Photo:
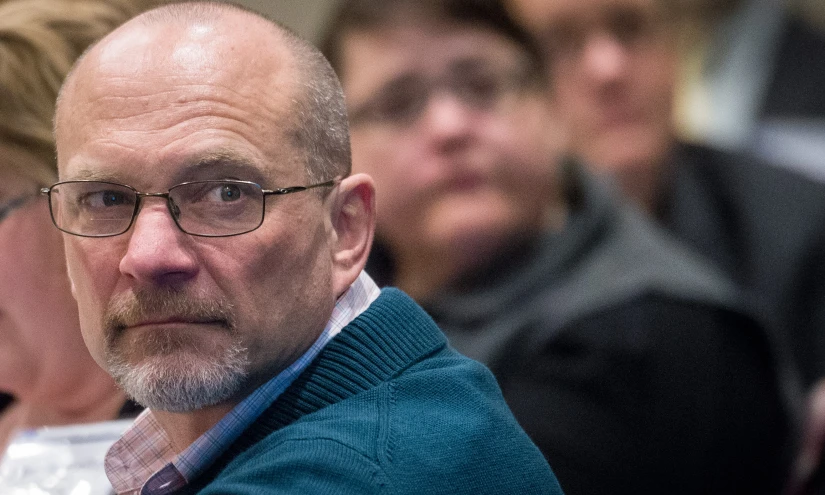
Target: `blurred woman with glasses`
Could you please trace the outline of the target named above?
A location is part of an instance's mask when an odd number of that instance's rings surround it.
[[[138,12],[140,2],[112,0],[12,0],[0,3],[0,453],[4,450],[15,433],[22,429],[108,420],[135,414],[139,409],[118,390],[110,376],[92,360],[82,340],[76,306],[66,272],[61,233],[51,225],[48,203],[38,190],[56,181],[57,175],[51,127],[55,101],[61,83],[75,60],[89,45]]]

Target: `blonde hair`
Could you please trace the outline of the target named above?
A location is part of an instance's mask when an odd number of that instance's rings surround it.
[[[0,0],[0,144],[32,158],[31,160],[0,162],[0,166],[8,167],[46,186],[57,178],[52,122],[56,100],[61,84],[76,60],[88,47],[134,15],[161,2],[150,0]]]

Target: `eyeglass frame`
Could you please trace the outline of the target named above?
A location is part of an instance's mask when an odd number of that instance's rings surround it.
[[[38,196],[29,194],[12,199],[1,205],[0,206],[0,223],[4,220],[14,211],[22,207],[31,200]]]
[[[464,101],[462,96],[456,92],[456,80],[461,78],[464,74],[446,73],[437,77],[420,78],[425,84],[426,90],[413,115],[406,118],[386,118],[380,115],[380,109],[393,93],[387,89],[394,81],[380,88],[366,101],[348,110],[348,116],[351,128],[365,125],[385,125],[398,129],[407,129],[415,125],[420,119],[426,110],[435,92],[446,92],[462,101],[463,104],[476,108],[475,103]],[[521,93],[527,89],[536,86],[541,77],[535,73],[535,68],[530,66],[529,61],[523,60],[518,66],[505,68],[497,67],[501,85],[500,92],[513,91],[517,94]],[[483,110],[489,110],[484,107],[477,107]],[[495,104],[497,101],[490,101],[489,103]],[[502,98],[501,93],[496,98]],[[489,71],[490,67],[483,67]]]
[[[187,235],[212,238],[231,237],[246,234],[260,228],[264,221],[266,210],[266,197],[272,195],[283,195],[310,190],[316,188],[334,186],[343,179],[339,176],[330,180],[305,186],[294,186],[272,189],[265,189],[257,182],[231,179],[221,179],[203,180],[182,182],[171,187],[165,192],[141,192],[129,185],[110,181],[88,180],[83,179],[62,181],[40,189],[40,194],[48,197],[50,217],[54,226],[59,230],[70,235],[89,238],[100,238],[113,237],[127,233],[134,223],[140,210],[142,198],[151,197],[161,197],[166,199],[167,210],[178,228]],[[256,187],[262,192],[261,213],[260,220],[256,226],[242,232],[227,234],[198,234],[189,232],[182,227],[173,209],[175,205],[169,194],[173,189],[191,184],[212,183],[229,183],[250,185]],[[135,193],[135,204],[130,221],[123,231],[112,234],[90,235],[80,234],[66,230],[60,227],[55,219],[51,198],[52,189],[67,183],[92,183],[109,184],[127,188]]]

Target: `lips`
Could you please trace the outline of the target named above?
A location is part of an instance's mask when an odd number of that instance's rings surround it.
[[[182,317],[172,317],[168,318],[154,318],[131,323],[122,325],[124,329],[154,326],[162,326],[164,327],[180,325],[215,325],[226,326],[226,322],[222,320],[216,319],[190,318]]]
[[[473,190],[484,184],[484,181],[481,176],[470,174],[465,174],[454,177],[450,180],[448,186],[449,190],[460,191]]]
[[[648,119],[647,114],[642,106],[625,103],[614,102],[601,107],[598,112],[599,116],[597,120],[599,129],[606,130],[635,125],[644,124]]]

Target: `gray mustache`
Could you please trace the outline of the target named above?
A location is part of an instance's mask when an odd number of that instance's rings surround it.
[[[163,289],[144,289],[132,291],[112,300],[104,313],[104,326],[108,337],[113,338],[125,328],[149,321],[168,320],[177,320],[201,322],[214,322],[222,324],[231,330],[236,326],[231,303],[222,298],[210,297],[204,294],[194,294],[188,291],[165,288]]]

